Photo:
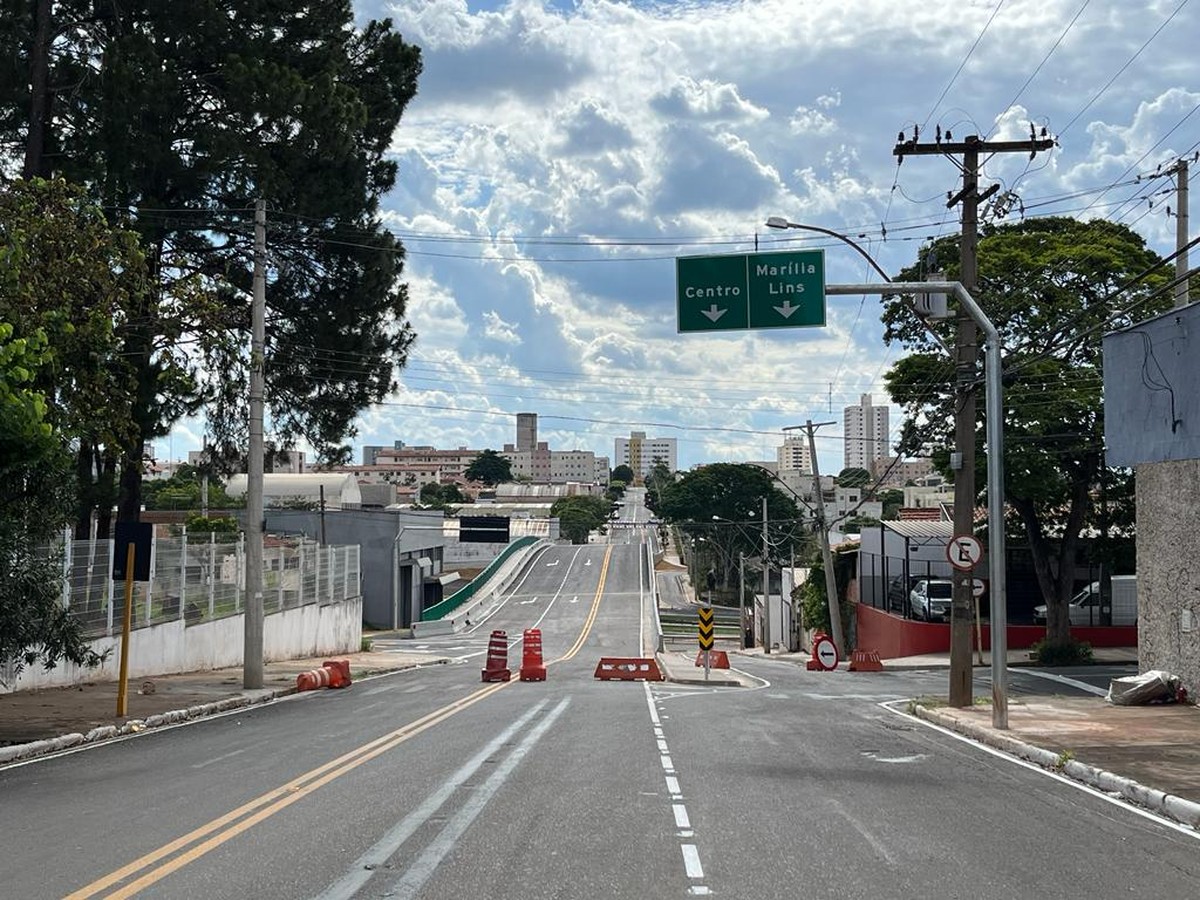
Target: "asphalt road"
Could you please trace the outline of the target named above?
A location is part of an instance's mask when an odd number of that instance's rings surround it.
[[[944,691],[946,672],[820,673],[769,660],[748,660],[743,668],[758,679],[753,689],[595,681],[593,671],[600,655],[636,655],[642,638],[648,572],[638,543],[552,548],[532,561],[506,601],[471,633],[430,641],[430,651],[457,648],[455,663],[360,682],[348,691],[305,694],[282,702],[0,771],[0,813],[6,828],[0,863],[0,895],[25,898],[139,895],[168,898],[511,898],[826,897],[835,898],[1200,897],[1200,841],[1174,827],[996,755],[904,716],[904,698]],[[504,629],[512,640],[534,625],[542,629],[550,676],[545,683],[481,684],[483,642],[492,629]]]

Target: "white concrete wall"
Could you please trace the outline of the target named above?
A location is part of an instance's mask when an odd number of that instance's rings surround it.
[[[243,663],[244,615],[237,615],[210,622],[188,626],[177,620],[133,631],[130,636],[129,675],[130,680],[162,675],[239,666]],[[353,599],[329,605],[312,604],[267,615],[264,619],[264,661],[271,661],[354,652],[361,649],[362,598]],[[0,687],[0,693],[43,688],[69,686],[84,682],[118,681],[120,662],[120,639],[118,635],[93,640],[90,645],[98,652],[111,651],[106,662],[94,669],[83,669],[70,664],[61,664],[53,670],[45,670],[39,665],[26,667],[14,681]]]

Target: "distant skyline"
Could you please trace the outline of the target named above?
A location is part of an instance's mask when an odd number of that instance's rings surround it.
[[[1200,62],[1192,46],[1200,28],[1200,4],[1152,0],[1104,4],[1065,0],[764,0],[655,2],[500,0],[355,0],[358,19],[387,16],[424,55],[419,90],[393,139],[399,186],[383,202],[384,222],[403,239],[416,343],[395,395],[363,416],[351,445],[405,443],[498,448],[513,441],[516,412],[538,412],[540,439],[559,449],[584,449],[611,457],[614,440],[635,430],[677,439],[680,469],[705,461],[773,460],[785,426],[836,420],[818,433],[820,470],[834,474],[843,467],[842,411],[867,393],[884,405],[883,376],[901,351],[884,346],[876,296],[829,298],[826,328],[678,335],[675,318],[675,258],[690,255],[823,247],[829,282],[879,281],[873,269],[847,246],[809,234],[764,228],[771,215],[847,233],[889,273],[911,263],[924,241],[958,231],[958,208],[946,208],[946,195],[961,186],[954,162],[937,156],[896,161],[891,151],[900,132],[944,130],[1018,140],[1045,126],[1061,146],[1035,159],[1014,153],[984,161],[983,184],[1010,198],[1007,220],[1055,214],[1108,217],[1136,229],[1159,254],[1174,249],[1173,185],[1154,170],[1200,147]],[[201,445],[202,423],[188,421],[169,438],[177,456]],[[888,419],[893,440],[904,420],[894,406]],[[985,218],[999,221],[995,202]]]

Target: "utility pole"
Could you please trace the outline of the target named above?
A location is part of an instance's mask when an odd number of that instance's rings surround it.
[[[833,640],[840,654],[845,654],[847,649],[844,644],[837,585],[825,515],[825,508],[815,442],[815,429],[824,425],[835,425],[835,422],[814,423],[807,419],[806,425],[813,478],[813,487],[816,506],[817,529],[820,542],[825,579],[828,609]]]
[[[768,515],[767,497],[764,493],[762,501],[762,532],[763,544],[762,555],[763,569],[762,573],[764,601],[763,636],[764,654],[770,654],[770,589],[769,566]]]
[[[1189,164],[1187,159],[1179,159],[1174,168],[1177,179],[1177,201],[1176,230],[1177,254],[1175,262],[1177,282],[1175,288],[1175,309],[1189,304],[1189,259],[1187,246],[1189,242],[1188,228],[1189,210],[1188,187],[1188,176]]]
[[[264,448],[263,443],[263,417],[265,330],[266,202],[260,199],[255,203],[255,230],[250,371],[249,422],[249,444],[247,464],[246,539],[246,605],[244,623],[244,660],[243,683],[245,689],[260,689],[264,684],[263,635],[263,534],[264,530],[263,493]]]
[[[748,649],[746,638],[745,588],[744,571],[745,557],[744,553],[739,553],[739,642],[742,649]]]
[[[1038,139],[1031,124],[1030,140],[1026,141],[987,141],[971,134],[961,143],[952,142],[952,134],[947,130],[944,142],[939,125],[934,142],[920,143],[917,130],[907,142],[902,134],[892,153],[902,161],[905,155],[943,155],[952,159],[960,154],[963,187],[947,201],[947,208],[962,202],[962,224],[959,283],[973,296],[977,288],[978,210],[980,203],[1000,189],[998,182],[980,194],[978,187],[979,155],[1015,152],[1028,153],[1031,159],[1040,151],[1051,149],[1055,142],[1045,134]],[[960,307],[958,315],[955,351],[955,447],[950,459],[954,473],[954,536],[974,535],[976,495],[975,476],[976,412],[976,391],[979,354],[977,329],[974,320]],[[951,707],[969,707],[973,701],[971,650],[972,573],[954,569],[953,588],[951,611],[951,659],[948,697]]]

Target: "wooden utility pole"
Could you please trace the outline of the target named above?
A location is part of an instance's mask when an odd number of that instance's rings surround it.
[[[911,140],[905,140],[902,133],[892,153],[902,160],[905,155],[944,155],[953,160],[963,173],[963,188],[947,201],[948,208],[962,202],[962,224],[959,283],[973,296],[977,288],[978,204],[999,190],[996,183],[980,194],[978,187],[980,155],[1016,152],[1028,153],[1031,157],[1055,145],[1049,136],[1037,137],[1031,128],[1030,139],[1026,141],[987,141],[970,134],[963,142],[953,142],[949,131],[944,140],[939,126],[934,142],[920,143],[916,131]],[[950,463],[954,471],[954,536],[973,535],[976,500],[975,456],[976,432],[976,395],[979,354],[977,328],[971,317],[959,309],[955,350],[955,446]],[[972,572],[953,571],[953,596],[951,610],[951,661],[948,699],[952,707],[970,706],[973,701],[971,658]],[[962,155],[961,164],[954,158]]]

